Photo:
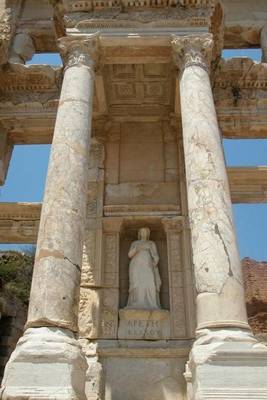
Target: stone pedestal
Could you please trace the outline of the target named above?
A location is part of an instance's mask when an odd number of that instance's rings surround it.
[[[211,60],[213,45],[212,34],[178,37],[173,40],[174,58],[180,70],[180,92],[188,203],[188,210],[191,234],[195,280],[197,295],[197,323],[196,340],[190,354],[186,376],[188,384],[188,396],[190,400],[223,399],[267,399],[267,349],[258,343],[251,334],[247,321],[241,265],[237,246],[232,213],[229,187],[220,135],[209,77],[209,65]],[[257,373],[254,368],[259,362],[261,366]]]
[[[205,400],[210,399],[215,400],[219,399],[230,400],[238,399],[245,400],[267,400],[267,383],[266,379],[267,369],[267,348],[256,340],[250,332],[234,328],[225,330],[221,329],[199,331],[197,339],[193,346],[185,375],[187,383],[187,390],[188,400]]]
[[[82,355],[80,346],[72,333],[68,330],[53,328],[29,328],[19,341],[6,367],[4,378],[2,384],[2,390],[0,398],[3,400],[22,399],[48,399],[67,400],[65,399],[85,400],[84,387],[85,377],[85,373],[87,366],[85,359]]]
[[[151,310],[129,309],[126,308],[119,311],[119,322],[118,339],[134,339],[151,340],[170,339],[170,314],[168,310]]]
[[[83,239],[86,216],[86,207],[88,191],[88,166],[91,130],[94,77],[93,65],[97,38],[77,38],[66,37],[61,39],[59,44],[66,60],[66,67],[58,109],[49,165],[44,200],[42,208],[28,314],[27,329],[14,352],[5,370],[2,399],[46,399],[83,400],[85,396],[85,375],[87,366],[73,332],[77,332],[77,318],[79,299]]]

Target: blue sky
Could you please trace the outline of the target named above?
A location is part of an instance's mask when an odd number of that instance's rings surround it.
[[[0,201],[5,202],[41,202],[43,197],[50,147],[49,145],[24,145],[22,146],[15,146],[6,182],[4,186],[0,187]],[[267,204],[245,205],[242,204],[233,206],[237,232],[240,254],[242,258],[247,256],[259,260],[267,260],[267,242],[266,238],[267,226]],[[246,166],[267,165],[267,140],[261,140],[224,140],[224,145],[226,160],[228,166]],[[224,50],[224,58],[242,56],[248,56],[259,62],[261,55],[259,49],[252,49],[248,50]],[[31,62],[33,64],[39,64],[46,63],[55,65],[59,65],[61,61],[58,55],[49,55],[41,54],[35,56]],[[25,245],[20,246],[16,245],[0,245],[0,249],[13,248],[17,248],[24,249]]]

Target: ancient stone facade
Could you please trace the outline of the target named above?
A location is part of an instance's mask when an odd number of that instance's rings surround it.
[[[1,399],[78,399],[155,399],[197,400],[214,399],[267,399],[267,348],[253,336],[248,324],[241,266],[236,241],[231,202],[266,202],[266,168],[226,168],[221,138],[266,138],[267,67],[265,63],[254,63],[250,59],[221,60],[223,47],[252,46],[262,45],[265,60],[265,17],[267,8],[263,1],[241,2],[206,0],[110,0],[55,0],[50,2],[26,0],[9,5],[14,17],[3,44],[0,109],[2,138],[0,143],[1,177],[3,183],[14,144],[33,143],[52,143],[43,207],[37,204],[2,204],[0,208],[0,237],[3,242],[15,241],[25,243],[38,239],[28,315],[24,333],[7,364],[1,390]],[[64,67],[24,65],[34,51],[60,51]]]

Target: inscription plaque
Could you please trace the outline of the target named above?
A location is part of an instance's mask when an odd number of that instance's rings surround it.
[[[168,310],[151,310],[129,309],[123,309],[119,311],[119,328],[118,335],[119,339],[138,339],[149,340],[170,339],[170,314]]]

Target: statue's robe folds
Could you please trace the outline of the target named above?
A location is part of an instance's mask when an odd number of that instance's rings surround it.
[[[138,309],[157,309],[161,308],[160,305],[159,296],[161,281],[158,269],[158,264],[159,258],[156,246],[153,241],[145,240],[137,240],[132,243],[128,255],[131,260],[129,267],[129,294],[127,308]]]

